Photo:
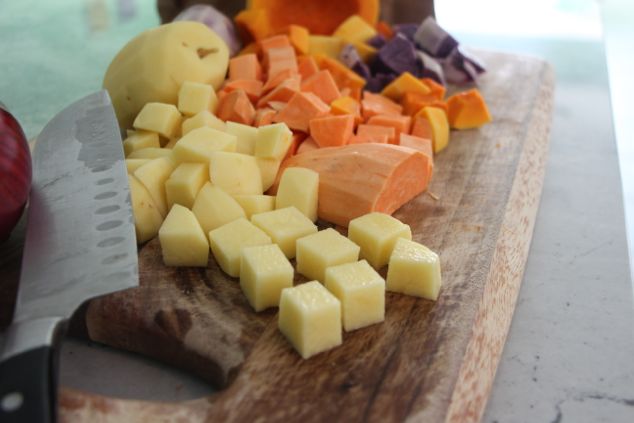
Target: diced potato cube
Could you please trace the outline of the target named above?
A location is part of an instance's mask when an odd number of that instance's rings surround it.
[[[176,144],[180,139],[182,137],[178,136],[169,140],[163,147],[163,149],[172,150],[175,146]]]
[[[399,238],[396,243],[389,261],[386,288],[389,291],[395,292],[436,300],[438,297],[441,285],[441,273],[440,260],[438,255],[423,245],[403,238]]]
[[[151,195],[142,183],[133,175],[128,175],[132,207],[135,223],[135,230],[137,243],[141,244],[148,241],[156,236],[163,221],[163,217],[152,199]]]
[[[230,195],[220,188],[208,182],[200,189],[194,203],[192,209],[204,231],[206,233],[228,223],[237,219],[246,217],[244,211],[240,206]]]
[[[124,151],[126,157],[130,155],[134,151],[143,149],[148,148],[159,148],[160,146],[159,138],[158,134],[154,132],[144,131],[134,131],[123,141],[123,145]]]
[[[287,208],[274,210],[269,212],[261,213],[252,215],[251,221],[269,235],[272,239],[274,243],[278,244],[287,258],[291,259],[296,256],[296,241],[300,238],[318,231],[317,226],[298,210],[292,206]]]
[[[138,179],[147,189],[162,216],[166,216],[168,210],[165,189],[165,183],[175,168],[175,163],[171,158],[165,157],[153,159],[135,170],[134,174]]]
[[[292,142],[292,132],[285,123],[276,123],[274,124],[259,126],[257,139],[255,145],[255,156],[265,158],[270,158],[280,160],[285,156]]]
[[[332,36],[318,35],[309,35],[309,55],[318,55],[322,54],[329,57],[334,59],[338,59],[339,54],[343,46],[344,42],[340,38]]]
[[[150,147],[148,148],[140,149],[133,152],[127,157],[130,159],[153,159],[163,157],[169,157],[172,155],[172,151],[170,149],[166,149],[158,147]]]
[[[378,212],[372,212],[351,220],[348,227],[348,238],[355,243],[360,246],[360,257],[367,260],[376,270],[388,264],[391,255],[396,242],[398,238],[412,239],[411,229],[408,225],[401,222],[397,219],[387,214]]]
[[[312,281],[290,288],[286,288],[282,290],[279,309],[278,326],[281,332],[293,346],[298,353],[305,359],[342,344],[341,304],[339,300],[317,281]]]
[[[133,125],[135,129],[140,130],[153,131],[167,138],[172,138],[177,132],[181,124],[181,115],[178,110],[174,105],[170,104],[152,102],[145,104],[135,119]]]
[[[204,233],[194,214],[187,208],[176,203],[171,209],[159,230],[159,239],[161,247],[163,260],[166,266],[177,266],[206,267],[208,263],[209,249],[207,238]]]
[[[263,231],[244,218],[239,218],[209,232],[209,239],[212,252],[221,269],[229,275],[233,277],[240,277],[240,261],[243,249],[247,247],[272,244],[271,238]]]
[[[127,173],[132,174],[137,169],[151,160],[149,159],[126,159],[125,161],[126,163]]]
[[[231,152],[235,151],[237,142],[235,136],[207,127],[203,127],[191,131],[177,142],[173,149],[174,158],[178,163],[187,162],[196,162],[208,164],[212,153],[216,151],[226,151]]]
[[[325,275],[325,287],[341,301],[343,326],[346,331],[350,331],[384,321],[385,313],[385,280],[363,259],[357,262],[344,264],[327,268]]]
[[[317,220],[318,193],[319,183],[319,174],[313,170],[299,167],[285,169],[281,177],[276,198],[276,208],[283,208],[293,206],[309,218],[313,222]]]
[[[296,255],[297,271],[310,279],[315,279],[322,282],[325,280],[325,274],[326,268],[341,264],[358,261],[360,247],[348,239],[332,228],[329,228],[298,239],[296,243]]]
[[[254,155],[255,149],[255,145],[258,135],[258,130],[257,128],[239,123],[228,121],[226,124],[226,132],[237,137],[237,147],[236,151],[243,154]]]
[[[293,283],[294,271],[293,267],[276,243],[268,245],[258,246],[244,248],[242,252],[240,272],[240,285],[244,294],[255,311],[261,311],[267,308],[278,306],[282,289],[292,287]]]
[[[216,151],[210,154],[209,167],[209,175],[211,183],[222,188],[228,193],[234,195],[260,195],[263,193],[261,175],[255,157],[249,155],[237,153]]]
[[[201,163],[182,163],[174,170],[165,184],[166,196],[168,208],[175,204],[179,204],[191,209],[198,193],[204,184],[209,181],[208,172],[208,166]]]
[[[256,157],[257,163],[260,170],[261,178],[262,178],[263,190],[264,191],[268,190],[274,183],[277,177],[278,172],[281,164],[281,160],[269,158]]]
[[[178,109],[183,115],[192,116],[202,111],[207,111],[214,112],[216,108],[218,101],[215,91],[211,85],[189,81],[185,81],[181,86],[178,95]]]
[[[220,119],[216,116],[207,110],[203,110],[192,117],[185,119],[182,124],[182,136],[184,136],[188,133],[197,128],[206,127],[214,129],[221,131],[225,131],[225,123]]]
[[[267,195],[237,195],[233,197],[243,209],[246,213],[247,219],[251,219],[252,215],[266,212],[271,211],[275,209],[275,197]]]

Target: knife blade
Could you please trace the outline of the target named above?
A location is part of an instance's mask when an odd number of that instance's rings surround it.
[[[0,422],[47,422],[56,420],[56,359],[55,348],[72,313],[85,301],[91,298],[138,285],[138,272],[136,242],[127,175],[119,127],[107,91],[100,91],[75,102],[52,119],[40,133],[33,156],[33,180],[28,209],[28,223],[23,255],[19,288],[12,322],[5,335],[4,348],[0,357]]]

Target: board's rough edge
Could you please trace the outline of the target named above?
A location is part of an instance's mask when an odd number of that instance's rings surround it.
[[[451,423],[479,422],[484,412],[510,326],[522,281],[540,201],[545,173],[551,120],[542,118],[552,116],[554,81],[554,71],[547,62],[543,62],[544,82],[539,93],[537,103],[541,105],[533,114],[530,124],[532,128],[527,135],[526,143],[521,155],[508,201],[486,284],[473,325],[471,338],[466,350],[450,402],[445,421]],[[534,122],[544,122],[541,126]]]

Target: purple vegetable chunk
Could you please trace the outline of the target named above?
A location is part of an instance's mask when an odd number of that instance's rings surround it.
[[[415,41],[414,37],[419,27],[419,24],[409,23],[404,24],[396,24],[392,27],[395,33],[400,34],[404,36],[409,40],[413,42]]]
[[[368,79],[367,78],[367,83],[365,87],[365,90],[375,93],[379,93],[390,83],[395,79],[396,79],[397,75],[393,74],[378,73]]]
[[[387,41],[385,37],[381,34],[377,34],[371,38],[366,41],[366,45],[367,44],[377,49],[379,49],[385,45]]]
[[[241,50],[242,46],[241,40],[232,20],[212,6],[208,5],[196,4],[184,10],[174,18],[174,21],[194,21],[202,23],[206,25],[225,41],[229,49],[230,56],[233,56]]]
[[[346,44],[342,49],[338,57],[338,58],[342,63],[365,79],[371,78],[371,72],[369,67],[364,63],[359,54],[356,48],[350,44]]]
[[[477,82],[477,76],[485,71],[484,66],[476,59],[460,47],[456,47],[441,63],[446,78],[449,83],[462,84],[472,82]]]
[[[378,62],[377,67],[382,70],[386,69],[393,73],[400,74],[405,72],[409,72],[417,76],[422,70],[417,59],[416,49],[414,44],[401,34],[397,34],[379,50],[376,61]]]
[[[446,58],[458,45],[458,43],[451,35],[438,25],[434,18],[430,16],[425,19],[418,28],[414,36],[415,43],[424,51],[434,57],[441,58]]]
[[[426,53],[419,50],[417,53],[417,57],[421,65],[422,71],[419,77],[426,77],[430,78],[443,85],[446,85],[446,83],[442,65],[435,59]]]

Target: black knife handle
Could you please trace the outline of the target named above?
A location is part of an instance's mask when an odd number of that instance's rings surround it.
[[[56,370],[54,351],[50,346],[42,346],[13,356],[0,363],[0,423],[53,423],[57,415],[56,375],[52,373]]]

